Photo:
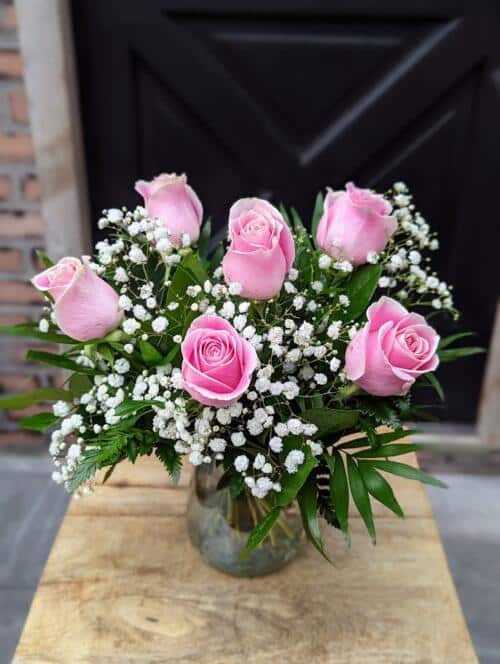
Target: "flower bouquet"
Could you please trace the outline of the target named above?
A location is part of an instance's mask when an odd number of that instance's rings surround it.
[[[203,221],[203,206],[184,176],[165,175],[135,184],[144,206],[104,210],[98,224],[108,237],[97,243],[94,257],[64,257],[55,265],[44,255],[45,269],[31,281],[48,298],[40,322],[5,328],[1,331],[62,344],[60,353],[30,350],[26,359],[56,366],[67,371],[63,388],[43,388],[1,400],[1,408],[19,408],[54,401],[51,411],[24,418],[20,426],[41,431],[52,429],[50,451],[56,467],[52,478],[78,497],[93,490],[96,472],[105,483],[119,462],[155,454],[176,482],[185,456],[196,469],[195,489],[189,513],[191,537],[211,562],[233,573],[256,573],[275,568],[291,557],[303,529],[310,542],[326,557],[319,524],[320,515],[349,541],[349,503],[352,498],[374,543],[376,538],[371,502],[377,500],[401,517],[403,512],[386,478],[392,474],[437,485],[441,482],[396,458],[416,449],[402,423],[424,415],[421,406],[411,404],[412,387],[432,387],[442,400],[443,392],[435,373],[439,364],[481,351],[477,348],[452,346],[468,333],[441,338],[428,321],[441,310],[456,318],[451,288],[433,272],[428,254],[438,248],[438,239],[414,206],[406,184],[397,183],[383,195],[348,184],[344,190],[318,193],[309,232],[295,209],[288,210],[257,198],[240,199],[230,208],[227,245],[211,246],[211,220]]]

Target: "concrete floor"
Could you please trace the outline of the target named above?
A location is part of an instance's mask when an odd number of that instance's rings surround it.
[[[440,477],[450,486],[447,491],[430,488],[429,494],[465,615],[481,664],[500,664],[500,477],[492,476],[440,473]],[[66,507],[67,495],[50,480],[51,462],[45,457],[0,454],[0,664],[6,664],[10,662],[43,567]]]

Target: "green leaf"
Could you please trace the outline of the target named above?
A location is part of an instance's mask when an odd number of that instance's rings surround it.
[[[280,203],[279,208],[279,210],[288,226],[292,229],[292,224],[288,213],[283,203]]]
[[[349,298],[350,302],[345,315],[347,320],[354,320],[365,313],[367,308],[370,303],[378,284],[382,269],[382,265],[367,265],[354,271],[346,284],[345,289],[346,294]]]
[[[29,350],[26,356],[27,361],[35,361],[70,370],[76,373],[81,373],[92,374],[99,373],[101,372],[96,370],[87,368],[64,356],[43,351]]]
[[[209,266],[210,272],[212,272],[219,266],[221,262],[225,252],[223,243],[219,242],[210,261]]]
[[[302,446],[302,441],[299,437],[290,436],[285,439],[285,445],[287,449],[302,449],[305,457],[302,465],[298,467],[297,472],[292,474],[287,473],[283,474],[280,481],[282,489],[280,493],[276,494],[275,506],[285,506],[292,502],[296,497],[299,491],[307,479],[312,469],[317,465],[318,461],[313,455],[309,446]]]
[[[37,388],[29,392],[0,399],[0,410],[13,409],[23,409],[38,403],[56,401],[60,400],[70,402],[72,401],[72,394],[68,391],[58,388],[52,388],[47,387],[43,388]]]
[[[316,239],[317,229],[323,212],[324,202],[324,198],[322,192],[319,192],[316,197],[314,209],[311,224],[311,233],[314,243],[316,243]]]
[[[402,509],[395,497],[391,487],[384,477],[379,474],[375,469],[366,464],[359,464],[358,467],[365,485],[369,493],[376,499],[392,511],[398,516],[403,518],[404,514]]]
[[[80,486],[95,475],[100,466],[97,462],[97,458],[94,454],[89,456],[85,457],[78,463],[68,484],[68,491],[73,492]]]
[[[165,444],[158,444],[155,450],[155,454],[163,464],[169,473],[174,484],[178,484],[180,476],[182,465],[181,457],[180,456],[171,445]]]
[[[317,494],[316,482],[310,477],[298,494],[298,499],[304,530],[308,539],[328,562],[331,562],[326,554],[324,550],[319,523],[318,515]]]
[[[202,285],[207,278],[207,274],[201,263],[199,257],[193,253],[188,253],[177,266],[173,275],[172,282],[167,295],[167,302],[178,301],[186,301],[185,293],[188,286],[198,284]]]
[[[442,402],[445,400],[445,397],[443,389],[439,381],[434,373],[427,373],[422,376],[434,389],[438,395]]]
[[[92,383],[87,375],[79,374],[74,373],[69,379],[68,385],[70,390],[75,397],[79,397],[88,392],[92,387]]]
[[[43,333],[39,330],[37,324],[33,323],[22,323],[22,324],[11,326],[4,326],[0,327],[0,333],[14,336],[27,337],[39,339],[49,342],[65,344],[77,344],[79,342],[65,335],[51,332]]]
[[[441,338],[438,345],[438,350],[442,350],[455,342],[463,338],[471,337],[472,336],[477,336],[472,332],[461,332]]]
[[[427,484],[443,488],[447,488],[447,485],[435,478],[423,472],[419,469],[399,462],[380,460],[371,460],[369,461],[363,461],[359,462],[370,466],[386,472]]]
[[[444,363],[471,356],[484,353],[487,351],[483,348],[479,347],[464,347],[460,348],[456,348],[443,350],[438,350],[438,356],[441,363]]]
[[[347,456],[347,467],[349,480],[349,484],[353,500],[364,522],[373,544],[376,544],[376,534],[373,519],[372,511],[368,492],[356,463],[351,456]]]
[[[112,365],[114,361],[114,357],[113,353],[111,349],[107,344],[102,343],[97,345],[97,351],[102,357],[104,359],[111,365]]]
[[[343,461],[341,455],[337,452],[333,457],[325,452],[324,457],[330,469],[330,494],[332,503],[343,535],[347,543],[350,545],[350,537],[348,525],[349,491],[346,473]]]
[[[44,266],[45,268],[49,268],[53,266],[54,262],[50,259],[44,251],[40,249],[35,249],[35,253],[37,257],[41,262]]]
[[[347,410],[320,408],[312,408],[302,413],[301,418],[318,426],[318,431],[315,436],[319,438],[332,432],[348,429],[354,426],[358,420],[359,416],[359,411],[355,410]]]
[[[102,483],[103,484],[105,484],[112,474],[117,464],[118,463],[114,463],[108,468],[103,478]]]
[[[312,244],[310,239],[309,234],[302,221],[299,214],[296,209],[292,206],[291,213],[293,222],[293,226],[296,233],[301,235],[305,239],[304,246],[312,250]]]
[[[198,248],[199,254],[202,259],[207,260],[208,258],[210,246],[210,241],[212,233],[212,225],[211,218],[208,218],[206,222],[203,225],[200,234],[198,242]]]
[[[390,445],[391,444],[374,447],[357,452],[353,455],[358,459],[365,458],[383,458],[403,455],[411,452],[415,452],[424,448],[424,445],[410,444],[398,444]]]
[[[164,405],[161,401],[149,400],[136,401],[134,400],[124,400],[116,407],[115,412],[116,415],[121,417],[127,415],[132,414],[150,407],[152,406],[156,406],[160,407]]]
[[[419,431],[415,429],[400,429],[391,432],[375,434],[376,443],[375,447],[383,445],[409,436]],[[350,449],[362,447],[366,447],[370,444],[368,438],[366,437],[361,437],[354,440],[339,444],[335,449]]]
[[[152,344],[147,341],[140,339],[139,342],[139,348],[142,358],[147,365],[155,365],[163,361],[163,357],[161,354]]]
[[[255,527],[251,532],[245,546],[239,554],[239,559],[242,560],[246,559],[252,552],[268,535],[272,529],[280,515],[281,509],[280,507],[274,507]]]
[[[38,431],[45,431],[58,422],[60,418],[49,412],[45,413],[42,413],[27,417],[20,420],[19,425],[21,428],[33,430]]]

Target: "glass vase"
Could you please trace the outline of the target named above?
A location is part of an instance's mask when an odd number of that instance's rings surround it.
[[[295,504],[283,509],[269,536],[249,555],[244,559],[240,560],[240,554],[246,543],[249,535],[255,526],[271,509],[270,501],[255,498],[245,492],[233,499],[228,488],[217,490],[217,485],[223,473],[223,468],[213,463],[196,467],[193,477],[188,505],[188,531],[191,542],[206,562],[229,575],[250,577],[263,575],[276,571],[288,563],[295,555],[302,537],[303,529],[298,508]]]

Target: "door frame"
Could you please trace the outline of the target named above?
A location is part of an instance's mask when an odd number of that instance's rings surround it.
[[[24,64],[24,78],[28,97],[37,171],[42,191],[42,211],[45,228],[45,242],[48,253],[57,259],[65,255],[81,255],[91,251],[91,231],[88,191],[74,50],[74,43],[69,0],[15,0],[19,28],[20,46]],[[484,376],[478,420],[476,424],[477,435],[472,436],[470,442],[500,447],[500,411],[495,404],[500,377],[500,305],[497,312],[497,323],[492,335],[489,355]]]

